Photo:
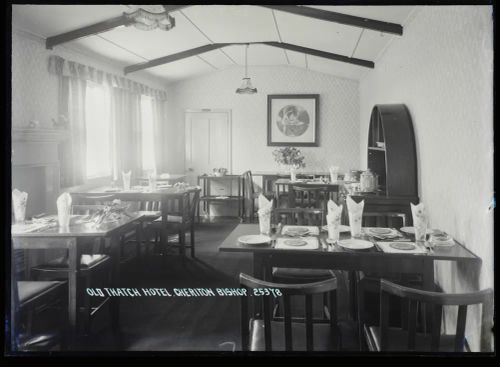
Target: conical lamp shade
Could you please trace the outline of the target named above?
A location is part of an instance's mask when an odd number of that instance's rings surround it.
[[[241,94],[252,94],[257,93],[257,89],[253,87],[251,82],[250,78],[243,78],[241,87],[236,90],[236,93]]]

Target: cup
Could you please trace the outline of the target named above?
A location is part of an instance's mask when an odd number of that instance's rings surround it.
[[[14,209],[14,214],[15,222],[18,223],[24,223],[25,219],[26,211],[26,201],[23,200],[23,201],[15,203],[14,204],[13,211]]]
[[[425,242],[426,238],[427,230],[427,222],[424,220],[420,220],[418,224],[417,222],[414,226],[415,234],[415,241],[418,242]]]
[[[259,225],[260,233],[264,235],[270,235],[271,229],[271,213],[269,212],[267,213],[258,213],[259,221]]]
[[[58,210],[58,219],[59,227],[66,228],[68,228],[70,224],[70,212],[69,210],[61,209],[63,210]]]
[[[350,227],[351,235],[353,238],[357,238],[361,237],[361,232],[362,216],[362,212],[358,212],[360,213],[350,213],[348,214],[349,218],[349,223]]]
[[[129,191],[130,190],[131,178],[131,172],[126,173],[122,172],[123,186],[123,187],[125,191]]]
[[[328,239],[332,241],[338,241],[339,239],[339,225],[335,223],[331,223],[327,225],[328,235]]]

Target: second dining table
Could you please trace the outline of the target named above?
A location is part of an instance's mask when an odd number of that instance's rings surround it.
[[[175,207],[175,214],[183,213],[185,202],[181,199],[185,193],[199,188],[195,186],[175,187],[168,185],[158,185],[157,189],[152,189],[147,186],[138,186],[132,187],[129,191],[122,188],[110,187],[101,187],[85,191],[72,192],[71,194],[76,202],[87,202],[95,200],[102,200],[111,201],[116,199],[127,202],[160,202],[160,207],[158,215],[162,217],[162,236],[159,237],[166,242],[168,237],[167,222],[168,214],[172,215],[172,208]],[[180,250],[184,253],[184,247]]]

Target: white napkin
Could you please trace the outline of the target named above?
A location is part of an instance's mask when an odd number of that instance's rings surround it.
[[[258,208],[259,206],[258,213],[260,233],[269,235],[271,227],[271,215],[273,204],[273,200],[268,200],[264,195],[260,194],[258,198]]]
[[[347,204],[349,220],[349,224],[351,229],[351,234],[353,237],[357,237],[361,235],[361,229],[362,217],[364,206],[364,199],[360,203],[356,203],[350,196],[347,196]]]
[[[327,203],[328,214],[334,214],[341,213],[343,208],[343,205],[337,205],[334,201],[330,199]]]
[[[126,172],[122,171],[122,177],[124,190],[129,191],[130,189],[131,175],[131,171]]]
[[[422,203],[415,205],[413,203],[409,203],[411,204],[411,208],[414,228],[415,228],[415,233],[417,236],[417,232],[424,234],[426,233],[427,227],[427,217],[424,204]]]
[[[18,222],[23,222],[25,219],[25,215],[27,202],[28,194],[27,192],[22,192],[18,189],[14,189],[12,192],[12,197],[14,213],[15,221]]]
[[[331,166],[329,169],[330,174],[330,178],[331,182],[336,182],[338,179],[339,167],[335,166]]]
[[[170,178],[170,174],[168,173],[163,173],[165,174],[161,174],[160,177],[162,179],[168,179]]]
[[[71,210],[72,203],[72,199],[70,194],[66,192],[59,196],[57,200],[57,204],[58,216],[59,226],[64,227],[65,227],[69,226]]]

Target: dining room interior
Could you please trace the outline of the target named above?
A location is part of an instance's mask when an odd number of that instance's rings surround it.
[[[74,353],[185,352],[215,352],[224,355],[284,352],[371,355],[377,353],[494,355],[494,174],[493,73],[494,5],[485,1],[472,5],[348,5],[154,5],[12,4],[10,117],[11,188],[6,193],[11,224],[7,242],[6,343],[7,354],[14,356]]]

